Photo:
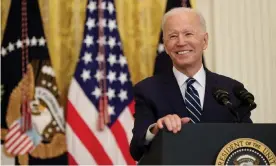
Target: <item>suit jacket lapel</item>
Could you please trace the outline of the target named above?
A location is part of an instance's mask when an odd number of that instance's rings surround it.
[[[166,73],[162,79],[163,83],[164,83],[163,86],[164,93],[166,94],[166,98],[170,104],[171,108],[174,110],[173,112],[181,117],[187,117],[188,115],[185,105],[180,89],[178,85],[175,77],[172,71],[171,71],[167,73]]]

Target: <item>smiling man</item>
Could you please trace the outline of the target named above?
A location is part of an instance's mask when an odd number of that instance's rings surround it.
[[[135,93],[136,111],[134,116],[135,120],[133,131],[133,136],[130,147],[130,151],[133,158],[138,162],[146,150],[150,147],[150,143],[160,129],[165,127],[171,132],[176,133],[180,131],[183,124],[190,123],[230,123],[234,121],[234,117],[226,107],[218,103],[213,96],[213,89],[221,89],[228,92],[232,103],[236,106],[241,105],[240,101],[236,98],[232,92],[233,88],[237,86],[244,86],[240,82],[224,76],[214,73],[203,67],[202,60],[203,51],[208,47],[208,35],[204,18],[199,12],[194,9],[181,7],[172,9],[165,14],[162,21],[163,39],[166,53],[172,58],[173,66],[172,70],[167,73],[162,73],[146,79],[138,83],[134,89]],[[252,122],[250,118],[250,113],[243,116],[242,122]]]
[[[163,31],[163,39],[166,53],[169,55],[173,62],[174,67],[179,71],[190,77],[199,71],[202,66],[202,56],[203,50],[207,49],[208,41],[208,34],[206,30],[205,22],[202,16],[193,9],[187,8],[178,8],[172,10],[165,15],[163,19],[162,27]]]

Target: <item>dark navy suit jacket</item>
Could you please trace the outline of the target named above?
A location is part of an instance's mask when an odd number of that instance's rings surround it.
[[[158,119],[163,117],[169,114],[176,114],[180,117],[189,117],[189,113],[186,109],[185,104],[175,77],[172,70],[171,71],[154,76],[146,79],[140,82],[134,87],[135,97],[135,107],[136,111],[134,117],[135,118],[134,127],[132,131],[133,135],[130,146],[130,152],[133,158],[138,161],[143,155],[148,146],[145,145],[145,136],[148,128],[151,124],[156,123]],[[206,82],[204,102],[203,108],[203,112],[201,118],[201,123],[233,123],[234,117],[226,107],[218,103],[213,96],[213,89],[216,88],[222,89],[228,92],[230,96],[231,101],[235,107],[241,104],[239,100],[235,97],[232,91],[233,87],[239,85],[243,86],[241,83],[233,79],[211,72],[205,68],[206,74]],[[250,113],[246,114],[242,121],[248,123],[252,123],[250,117]]]

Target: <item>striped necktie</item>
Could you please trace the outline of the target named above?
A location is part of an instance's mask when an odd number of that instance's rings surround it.
[[[200,103],[199,95],[197,91],[192,85],[196,80],[194,78],[190,78],[186,81],[187,85],[185,93],[185,103],[186,107],[190,114],[190,118],[193,123],[197,123],[200,122],[200,118],[202,114],[202,111]]]

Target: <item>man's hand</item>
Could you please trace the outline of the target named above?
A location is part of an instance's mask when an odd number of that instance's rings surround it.
[[[163,129],[164,125],[166,126],[168,130],[174,132],[172,133],[176,133],[181,130],[182,123],[183,124],[185,124],[189,122],[190,120],[191,119],[187,117],[181,118],[178,115],[174,114],[169,114],[171,115],[166,115],[166,116],[159,119],[158,120],[154,127],[151,130],[152,133],[156,135],[159,130],[159,129]]]

